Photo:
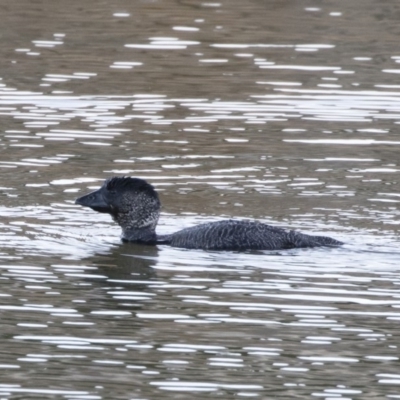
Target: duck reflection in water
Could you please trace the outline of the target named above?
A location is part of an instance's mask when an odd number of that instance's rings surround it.
[[[154,267],[157,261],[159,249],[156,247],[134,244],[127,246],[118,246],[113,248],[108,252],[103,254],[99,254],[94,257],[90,257],[90,265],[96,268],[95,273],[106,277],[108,286],[122,286],[125,288],[131,286],[139,290],[145,290],[148,286],[148,282],[156,277],[156,271]],[[93,282],[102,282],[97,277],[91,280],[89,273],[87,278]],[[143,284],[139,283],[143,280]]]
[[[115,222],[122,228],[122,241],[151,245],[164,244],[180,248],[193,249],[242,251],[247,250],[275,250],[327,246],[339,246],[344,243],[329,237],[308,235],[292,230],[286,230],[255,221],[239,220],[227,220],[202,224],[167,235],[156,235],[156,228],[160,213],[161,204],[157,193],[152,185],[142,179],[127,177],[113,177],[105,181],[100,189],[78,198],[74,203],[90,208],[98,212],[110,214]]]

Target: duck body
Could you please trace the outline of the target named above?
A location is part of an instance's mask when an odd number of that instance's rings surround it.
[[[327,246],[335,246],[343,244],[332,238],[320,236],[312,236],[291,230],[289,231],[262,223],[254,221],[240,220],[228,220],[208,223],[185,229],[158,239],[161,243],[165,243],[175,247],[193,249],[242,251],[249,250],[278,250],[296,248]]]
[[[122,240],[150,245],[165,244],[175,247],[193,249],[242,251],[249,250],[279,250],[297,248],[328,246],[339,246],[344,243],[329,237],[308,235],[292,230],[286,230],[255,221],[241,220],[225,220],[202,224],[184,229],[168,235],[157,235],[155,231],[161,206],[157,193],[152,186],[142,179],[125,177],[115,177],[105,181],[101,188],[77,199],[75,203],[91,208],[96,211],[110,214],[113,219],[122,227]]]

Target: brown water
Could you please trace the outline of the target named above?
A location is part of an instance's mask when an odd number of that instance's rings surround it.
[[[400,263],[398,243],[400,84],[400,2],[357,0],[347,2],[287,1],[92,1],[4,1],[1,6],[0,136],[0,314],[0,399],[155,399],[254,398],[400,399],[399,351]],[[119,243],[119,230],[109,217],[74,205],[74,199],[112,175],[126,175],[144,177],[158,189],[164,208],[158,232],[165,233],[202,222],[231,217],[252,218],[313,234],[325,234],[347,242],[343,248],[244,253],[191,251],[160,246],[155,248]]]

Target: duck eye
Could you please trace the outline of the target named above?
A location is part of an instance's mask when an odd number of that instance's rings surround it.
[[[113,182],[109,182],[106,187],[107,191],[108,191],[112,194],[115,194],[115,186]]]

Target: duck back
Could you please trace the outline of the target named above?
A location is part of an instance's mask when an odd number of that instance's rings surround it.
[[[175,247],[191,249],[220,250],[232,250],[236,251],[251,250],[276,250],[296,248],[326,246],[338,246],[344,243],[328,237],[307,235],[293,230],[289,231],[258,222],[233,220],[227,220],[203,224],[197,226],[184,229],[173,234],[159,237],[159,243],[169,244]]]

